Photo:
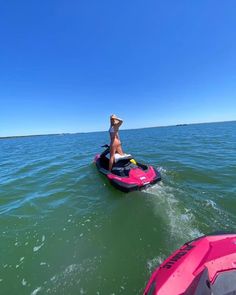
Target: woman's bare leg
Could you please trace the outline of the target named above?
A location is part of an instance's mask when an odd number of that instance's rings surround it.
[[[121,155],[123,155],[124,154],[122,149],[121,144],[119,144],[116,149],[117,152]]]
[[[109,167],[109,171],[113,170],[112,169],[112,168],[114,161],[115,157],[116,147],[112,147],[110,148],[110,152]]]

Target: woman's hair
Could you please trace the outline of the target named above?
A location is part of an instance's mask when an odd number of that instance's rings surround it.
[[[110,124],[113,125],[114,125],[115,120],[116,116],[117,115],[112,114],[110,117]]]

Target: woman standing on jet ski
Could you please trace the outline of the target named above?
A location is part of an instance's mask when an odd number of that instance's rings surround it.
[[[120,153],[118,154],[123,155],[124,154],[122,149],[120,140],[118,132],[119,131],[119,127],[122,125],[123,121],[123,120],[116,117],[116,115],[111,115],[110,118],[110,127],[109,131],[110,135],[110,154],[109,167],[109,171],[111,171],[114,161],[115,157],[115,153]]]

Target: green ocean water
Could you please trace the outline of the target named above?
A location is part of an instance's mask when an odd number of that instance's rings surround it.
[[[108,142],[108,132],[8,139],[0,140],[0,216],[1,220],[0,267],[0,294],[8,295],[21,294],[60,294],[123,295],[141,294],[153,270],[175,249],[185,242],[201,235],[216,231],[235,231],[236,225],[236,122],[204,124],[121,131],[120,134],[125,152],[130,153],[141,162],[152,164],[162,173],[162,182],[144,191],[125,194],[112,187],[97,171],[93,162],[94,155],[101,151],[100,146]]]

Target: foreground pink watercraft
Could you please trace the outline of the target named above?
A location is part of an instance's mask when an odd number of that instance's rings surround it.
[[[109,159],[107,156],[109,153],[109,146],[104,144],[105,149],[103,153],[96,156],[94,160],[96,164],[98,171],[107,177],[111,184],[122,191],[127,192],[138,190],[142,189],[148,186],[152,185],[161,180],[161,175],[154,167],[139,163],[135,161],[131,155],[127,154],[121,156],[118,154],[115,155],[115,163],[113,166],[112,171],[108,171],[109,163]]]
[[[204,236],[184,244],[181,248],[177,250],[160,265],[153,273],[144,291],[144,295],[228,295],[236,295],[236,234],[218,234],[214,235]]]

